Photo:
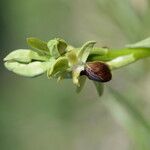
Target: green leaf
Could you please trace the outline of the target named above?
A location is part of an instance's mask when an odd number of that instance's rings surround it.
[[[63,39],[55,38],[57,39],[50,40],[47,45],[49,49],[51,56],[55,57],[53,58],[59,58],[57,57],[61,56],[66,53],[67,49],[66,50],[67,46],[67,44]]]
[[[133,54],[122,56],[120,56],[112,60],[107,62],[107,64],[111,70],[117,69],[123,67],[132,63],[136,61],[137,59],[135,55],[134,56],[134,52]]]
[[[39,61],[32,62],[28,64],[24,64],[17,62],[11,61],[7,61],[9,62],[5,62],[5,64],[4,64],[7,69],[17,74],[28,77],[34,77],[42,74],[48,70],[51,66],[51,62],[37,62]]]
[[[125,47],[130,48],[150,48],[150,37],[146,39],[133,44],[130,44]]]
[[[94,46],[96,42],[94,41],[89,41],[85,43],[81,48],[78,53],[78,55],[79,61],[85,63],[88,57]]]
[[[48,77],[49,77],[56,74],[60,72],[60,73],[66,71],[66,68],[67,70],[69,66],[68,65],[68,59],[65,57],[61,57],[59,58],[54,62],[52,66],[48,71],[47,73]]]
[[[80,93],[83,88],[85,84],[86,80],[87,77],[85,76],[80,76],[79,78],[79,82],[80,86],[77,86],[76,91],[78,93]]]
[[[104,85],[102,83],[95,81],[93,81],[94,84],[96,88],[97,92],[99,96],[102,96],[104,89]]]
[[[38,53],[31,50],[25,49],[20,49],[13,51],[7,55],[4,59],[4,61],[15,61],[24,63],[28,63],[32,61],[33,60],[46,61],[49,59],[45,56],[42,56],[38,54]]]
[[[40,51],[41,52],[45,53],[49,55],[49,50],[47,46],[47,42],[43,41],[42,41],[39,39],[32,37],[31,38],[27,38],[27,43],[30,47],[35,48],[35,49]]]

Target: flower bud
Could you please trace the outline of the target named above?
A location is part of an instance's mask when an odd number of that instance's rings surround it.
[[[105,63],[103,62],[89,62],[87,64],[86,62],[85,68],[86,69],[81,72],[81,75],[85,75],[91,80],[97,81],[100,82],[107,82],[111,80],[112,76],[109,66]]]
[[[59,38],[55,38],[55,39],[49,41],[47,45],[49,49],[51,56],[57,59],[59,57],[65,54],[67,50],[66,47],[67,49],[67,44],[64,40]]]

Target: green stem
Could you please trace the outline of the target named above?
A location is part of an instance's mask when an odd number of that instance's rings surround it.
[[[143,58],[150,57],[150,49],[148,48],[132,48],[118,49],[120,50],[114,49],[109,49],[99,48],[95,48],[90,54],[89,58],[88,56],[88,61],[106,61],[109,66],[111,70],[120,68],[121,67],[125,66],[138,60]]]
[[[88,59],[88,61],[109,61],[118,57],[128,55],[133,54],[136,59],[142,59],[140,58],[150,57],[150,49],[146,48],[134,48],[134,49],[132,48],[118,49],[119,50],[115,49],[110,49],[98,48],[94,48],[90,55]]]

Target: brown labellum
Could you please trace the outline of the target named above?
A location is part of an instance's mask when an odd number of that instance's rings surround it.
[[[85,68],[86,69],[81,72],[81,75],[85,75],[91,80],[102,82],[107,82],[111,80],[112,76],[111,72],[108,65],[107,64],[103,62],[98,62],[98,61],[96,62],[90,62],[86,63]]]

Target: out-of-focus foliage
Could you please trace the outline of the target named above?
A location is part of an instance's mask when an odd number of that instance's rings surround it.
[[[93,85],[88,82],[86,88],[78,96],[74,91],[74,87],[69,80],[63,81],[57,84],[56,81],[48,80],[43,76],[34,79],[30,79],[17,76],[5,70],[1,62],[0,83],[1,81],[0,98],[0,149],[9,150],[55,149],[88,150],[106,149],[127,150],[150,150],[149,125],[150,119],[149,115],[150,101],[149,87],[150,79],[149,59],[136,63],[121,70],[113,73],[113,81],[105,87],[110,86],[118,92],[110,91],[105,91],[103,97],[99,99]],[[17,49],[20,47],[26,48],[25,38],[34,36],[46,40],[56,37],[62,38],[76,46],[80,45],[86,41],[91,40],[99,41],[98,45],[117,48],[129,43],[139,41],[149,36],[150,32],[150,1],[148,0],[86,0],[78,1],[68,0],[28,0],[24,1],[14,0],[12,1],[2,1],[0,5],[0,31],[1,35],[0,37],[1,61],[12,49]]]

